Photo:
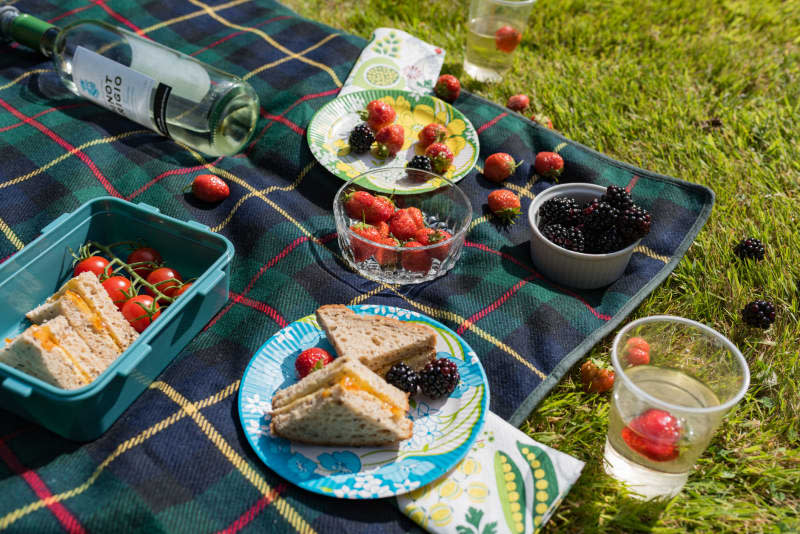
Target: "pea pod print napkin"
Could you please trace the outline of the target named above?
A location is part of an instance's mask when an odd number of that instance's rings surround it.
[[[482,432],[465,458],[448,474],[431,484],[397,498],[400,509],[413,520],[432,534],[524,534],[537,532],[546,522],[580,474],[585,463],[535,441],[490,411]]]

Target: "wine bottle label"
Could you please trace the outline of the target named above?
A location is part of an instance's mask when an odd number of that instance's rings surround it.
[[[79,94],[101,106],[160,133],[165,136],[169,136],[166,120],[166,109],[171,87],[165,84],[156,82],[153,78],[85,48],[78,46],[73,57],[72,66],[72,75]]]

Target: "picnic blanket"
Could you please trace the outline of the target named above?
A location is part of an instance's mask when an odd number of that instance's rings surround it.
[[[101,2],[24,0],[15,5],[60,26],[84,18],[98,18],[124,27],[246,78],[260,95],[262,108],[256,136],[239,157],[207,158],[62,90],[50,63],[32,51],[4,44],[0,64],[0,259],[6,258],[35,238],[44,225],[89,199],[108,194],[153,205],[170,216],[197,220],[229,238],[237,249],[232,267],[231,300],[103,437],[89,444],[72,443],[3,411],[0,422],[0,529],[18,532],[89,531],[170,532],[248,531],[301,532],[404,532],[419,529],[388,499],[365,502],[340,501],[299,490],[264,467],[251,451],[239,429],[235,406],[239,378],[255,350],[275,331],[326,303],[373,303],[407,307],[437,318],[461,334],[479,355],[489,377],[492,411],[517,425],[578,358],[619,323],[676,265],[710,213],[714,194],[705,188],[616,162],[466,91],[455,104],[480,131],[481,161],[500,149],[526,161],[507,184],[521,195],[523,212],[536,194],[552,184],[536,180],[530,165],[536,152],[556,149],[567,161],[563,180],[624,185],[653,215],[654,229],[638,248],[623,278],[602,291],[575,291],[553,285],[533,270],[528,251],[528,228],[524,220],[506,229],[485,214],[485,197],[493,187],[475,170],[460,183],[474,205],[474,220],[460,263],[447,276],[426,284],[393,287],[370,282],[351,272],[340,259],[330,204],[341,182],[315,163],[305,140],[305,129],[316,110],[335,97],[366,41],[303,18],[268,0],[183,0],[172,2]],[[229,199],[211,208],[193,203],[183,189],[197,173],[210,171],[224,177],[232,189]]]

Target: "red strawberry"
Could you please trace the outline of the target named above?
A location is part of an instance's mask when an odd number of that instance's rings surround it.
[[[395,211],[395,206],[391,199],[380,195],[374,198],[374,202],[364,211],[364,220],[369,224],[375,225],[380,222],[387,222]]]
[[[454,158],[454,155],[446,145],[442,143],[433,143],[426,148],[425,155],[430,158],[434,172],[442,174],[450,167]]]
[[[419,143],[418,143],[421,148],[425,148],[434,143],[442,142],[447,136],[447,130],[443,125],[436,123],[432,123],[425,126],[418,134]]]
[[[199,200],[210,203],[220,202],[229,196],[230,192],[228,185],[222,179],[215,175],[211,174],[202,174],[195,177],[191,185],[192,194]]]
[[[312,372],[321,369],[326,365],[332,362],[333,359],[329,353],[323,349],[315,347],[315,348],[306,349],[299,355],[295,362],[295,368],[300,378],[303,378]]]
[[[490,181],[498,183],[503,181],[513,174],[518,166],[522,164],[522,161],[516,163],[512,156],[506,153],[496,153],[489,156],[486,160],[483,173],[485,178]]]
[[[393,157],[402,147],[404,143],[404,130],[402,126],[398,124],[391,124],[380,129],[376,134],[375,139],[377,144],[376,151],[376,155],[381,158]]]
[[[366,211],[375,201],[375,197],[371,194],[365,191],[352,191],[354,192],[347,193],[344,198],[344,208],[349,217],[362,221],[364,220]]]
[[[531,120],[548,128],[553,130],[553,124],[550,118],[544,115],[539,115],[533,114],[530,118]]]
[[[649,364],[650,360],[650,347],[647,341],[640,337],[634,337],[627,340],[624,351],[624,356],[630,366],[643,365]]]
[[[393,250],[380,247],[376,247],[375,258],[378,263],[383,267],[384,267],[398,263],[399,252]],[[402,246],[397,239],[391,237],[383,237],[379,242],[380,244],[389,246],[398,247]]]
[[[390,104],[379,100],[373,100],[367,104],[366,109],[359,112],[360,117],[367,122],[368,126],[374,131],[377,132],[383,128],[393,123],[396,117],[396,113]]]
[[[382,221],[380,222],[379,222],[374,225],[377,229],[380,235],[380,236],[385,238],[389,236],[390,231],[388,223],[386,221]]]
[[[419,251],[409,250],[402,252],[402,258],[401,260],[403,268],[409,271],[420,272],[426,273],[432,265],[432,260],[425,251]],[[404,248],[413,248],[423,246],[418,242],[414,241],[405,242]]]
[[[520,199],[514,192],[505,189],[492,191],[488,197],[488,203],[490,211],[495,215],[507,222],[512,222],[520,214]]]
[[[588,360],[580,367],[581,380],[587,392],[592,393],[602,393],[610,390],[613,386],[615,375],[613,370],[600,367],[592,360]]]
[[[512,53],[521,41],[522,37],[520,31],[509,25],[504,25],[495,32],[495,44],[497,49],[503,52]]]
[[[649,409],[633,419],[622,431],[622,438],[631,449],[651,460],[661,462],[673,460],[679,456],[680,452],[677,445],[680,438],[681,430],[680,421],[668,412],[658,409]]]
[[[414,235],[418,228],[416,222],[406,210],[400,210],[394,214],[389,221],[389,225],[391,233],[393,236],[402,241],[406,241],[413,238]]]
[[[448,74],[444,74],[439,77],[435,85],[434,90],[437,97],[448,102],[454,102],[458,97],[460,93],[461,87],[459,80],[455,76]]]
[[[363,223],[358,223],[350,227],[351,231],[363,239],[351,236],[350,241],[353,255],[356,262],[361,262],[366,260],[372,256],[376,248],[363,240],[378,242],[382,238],[377,228],[373,226]]]
[[[449,239],[453,236],[448,232],[443,230],[428,228],[421,228],[415,234],[414,239],[424,246],[434,245],[435,244]],[[441,246],[428,250],[429,255],[433,258],[443,261],[449,252],[450,244],[443,244]]]
[[[425,228],[425,221],[424,216],[422,212],[419,208],[413,207],[409,207],[405,209],[405,210],[413,220],[415,224],[417,229]]]
[[[534,164],[536,173],[545,177],[557,177],[562,173],[564,165],[563,158],[558,154],[553,152],[539,152],[536,156]]]
[[[506,106],[513,111],[521,112],[528,108],[530,104],[530,100],[528,96],[524,94],[518,94],[510,97],[507,102]]]

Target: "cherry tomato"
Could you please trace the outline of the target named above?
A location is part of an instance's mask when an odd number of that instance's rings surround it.
[[[162,262],[162,258],[158,251],[149,247],[143,247],[133,251],[127,258],[127,263],[130,264],[146,262],[157,265],[142,265],[134,267],[134,271],[143,278],[145,278]]]
[[[178,289],[174,292],[172,296],[176,298],[184,293],[189,290],[192,285],[192,283],[188,283],[184,284]]]
[[[122,276],[112,276],[101,283],[118,309],[121,309],[124,304],[128,299],[131,283],[128,279]]]
[[[147,295],[138,295],[128,300],[122,307],[121,312],[125,318],[137,332],[142,333],[160,314],[160,309],[158,303],[153,300],[153,298]]]
[[[91,256],[79,262],[78,262],[74,269],[73,275],[76,276],[84,272],[91,272],[100,277],[104,272],[105,268],[109,265],[109,261],[100,256]]]
[[[151,272],[147,277],[147,282],[155,286],[160,292],[169,297],[173,297],[175,293],[180,287],[182,279],[181,275],[175,270],[168,267],[161,267]],[[147,293],[153,295],[153,291],[146,289]]]

